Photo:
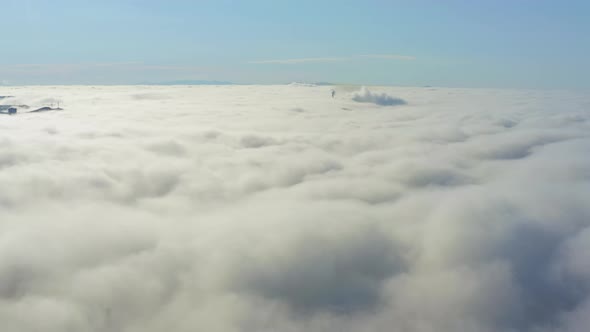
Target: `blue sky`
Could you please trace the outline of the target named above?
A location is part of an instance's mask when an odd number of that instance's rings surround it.
[[[323,1],[319,0],[182,1],[178,0],[1,0],[3,33],[0,57],[0,82],[12,84],[127,84],[176,80],[224,80],[242,83],[284,83],[294,81],[322,81],[357,84],[470,87],[588,88],[590,72],[590,2],[579,0],[406,0]]]

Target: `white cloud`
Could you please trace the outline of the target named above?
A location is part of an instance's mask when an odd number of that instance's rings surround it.
[[[373,103],[382,106],[390,106],[403,105],[407,103],[402,99],[393,97],[385,93],[375,93],[371,92],[368,88],[362,87],[360,91],[354,93],[352,99],[357,102],[364,103]]]
[[[590,206],[590,154],[588,97],[579,93],[464,89],[372,88],[380,94],[400,96],[410,105],[391,109],[353,101],[354,91],[340,91],[332,100],[329,87],[260,86],[142,87],[6,87],[1,93],[20,103],[33,104],[46,100],[64,100],[65,111],[0,117],[0,328],[9,331],[195,331],[379,331],[576,332],[586,329],[590,312]]]
[[[376,59],[380,59],[399,60],[404,60],[408,61],[417,59],[413,56],[404,55],[392,54],[371,54],[367,55],[361,55],[360,57]]]
[[[401,60],[415,60],[415,57],[411,56],[390,54],[376,54],[372,55],[361,55],[357,56],[335,57],[328,57],[306,58],[283,59],[252,61],[248,63],[255,64],[296,64],[313,63],[332,62],[336,62],[351,61],[359,59],[378,59]]]
[[[248,63],[257,64],[299,64],[303,63],[332,62],[336,62],[347,61],[351,58],[343,57],[327,57],[321,58],[305,58],[285,59],[271,60],[251,61]]]

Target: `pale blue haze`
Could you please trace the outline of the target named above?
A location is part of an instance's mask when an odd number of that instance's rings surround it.
[[[2,51],[0,55],[0,81],[9,84],[127,84],[176,80],[219,80],[243,83],[285,83],[293,81],[326,81],[340,83],[424,86],[559,88],[588,88],[590,71],[590,2],[579,0],[438,0],[294,1],[266,0],[236,1],[74,0],[0,0],[2,7]]]

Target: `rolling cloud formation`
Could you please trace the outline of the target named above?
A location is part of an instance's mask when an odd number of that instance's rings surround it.
[[[63,111],[0,117],[0,328],[7,331],[151,332],[207,330],[225,332],[243,331],[574,332],[586,331],[590,319],[590,99],[582,94],[566,92],[413,88],[373,88],[359,92],[339,91],[332,100],[329,87],[280,86],[128,87],[14,87],[3,89],[3,103],[41,105],[54,99],[62,102]],[[388,98],[406,101],[389,107]]]

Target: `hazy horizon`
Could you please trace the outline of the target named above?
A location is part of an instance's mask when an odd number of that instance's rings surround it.
[[[295,81],[291,82],[269,83],[238,83],[226,81],[220,82],[223,84],[216,84],[215,81],[209,81],[205,83],[184,83],[162,82],[149,82],[129,84],[79,84],[75,83],[67,84],[52,84],[48,83],[44,84],[0,84],[0,88],[5,88],[48,87],[137,87],[148,86],[159,87],[190,86],[194,87],[203,86],[270,86],[268,87],[277,86],[300,85],[314,87],[330,86],[337,87],[346,87],[350,89],[356,88],[359,89],[363,87],[380,88],[411,88],[434,89],[469,90],[492,90],[535,91],[564,91],[581,92],[590,90],[590,87],[531,87],[514,87],[458,86],[447,86],[425,85],[421,86],[415,85],[389,85],[383,84],[379,85],[324,82],[303,82]]]

